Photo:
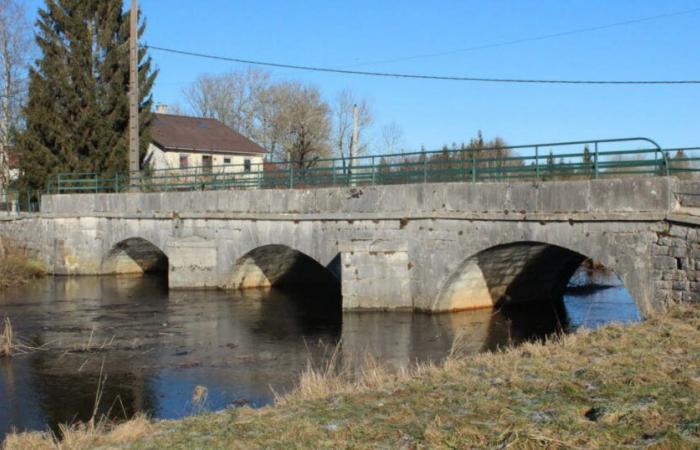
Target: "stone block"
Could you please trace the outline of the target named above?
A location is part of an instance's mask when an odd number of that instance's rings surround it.
[[[668,212],[672,207],[672,193],[673,179],[664,177],[656,177],[654,178],[620,179],[593,180],[589,183],[591,187],[590,196],[591,210],[595,212]]]
[[[672,281],[676,281],[687,280],[687,276],[685,272],[676,270],[671,270],[673,271],[668,271],[663,273],[662,278],[663,280]]]
[[[672,248],[663,246],[657,245],[652,245],[651,248],[651,255],[654,256],[667,256],[671,253],[671,249]]]
[[[672,290],[677,291],[687,291],[690,284],[686,281],[673,281],[672,284]]]
[[[662,270],[677,269],[677,262],[675,258],[668,256],[654,256],[653,259],[653,266],[657,269]]]
[[[388,310],[413,308],[410,290],[410,282],[408,252],[404,251],[369,251],[365,243],[351,251],[347,243],[343,247],[347,251],[341,251],[341,272],[343,303],[343,309],[377,309]]]
[[[543,183],[539,185],[538,198],[536,209],[539,212],[586,212],[589,208],[589,181],[573,181],[563,182],[557,181]]]
[[[217,271],[217,241],[204,239],[197,237],[188,237],[170,241],[167,252],[169,259],[169,287],[173,289],[202,288],[214,288],[218,286]]]

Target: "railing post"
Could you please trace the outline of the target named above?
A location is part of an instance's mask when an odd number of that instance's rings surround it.
[[[535,148],[535,159],[536,177],[536,181],[539,181],[540,179],[540,175],[539,156],[539,148],[537,145]]]
[[[423,182],[426,183],[427,183],[427,163],[428,159],[427,155],[423,154],[424,158],[423,163]]]
[[[372,179],[372,185],[375,185],[376,179],[375,181],[376,175],[375,158],[373,155],[371,161]]]
[[[114,192],[117,193],[119,192],[119,174],[117,173],[115,174],[114,187]]]
[[[598,179],[599,165],[599,160],[598,162],[599,155],[598,144],[597,141],[594,145],[594,179]]]
[[[472,182],[475,183],[477,179],[477,175],[476,156],[476,152],[473,148],[471,152],[472,166]]]
[[[663,157],[663,163],[665,170],[664,169],[665,176],[670,176],[670,164],[667,155],[665,154],[667,153],[662,150],[661,153]]]
[[[289,180],[289,189],[293,189],[294,181],[293,183],[294,175],[294,167],[293,163],[289,162],[290,167],[289,172],[290,173]]]

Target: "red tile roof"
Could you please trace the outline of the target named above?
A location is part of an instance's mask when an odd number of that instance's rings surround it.
[[[263,154],[268,153],[265,149],[244,136],[228,127],[216,119],[204,118],[155,113],[152,123],[151,136],[154,144],[164,150],[216,153],[247,154]]]

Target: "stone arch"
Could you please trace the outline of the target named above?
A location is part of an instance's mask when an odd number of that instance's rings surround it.
[[[557,245],[535,241],[520,241],[490,247],[475,254],[463,261],[446,280],[434,301],[431,310],[436,311],[449,311],[497,307],[502,305],[556,298],[563,295],[571,278],[584,261],[591,258],[574,250]]]
[[[226,287],[233,289],[246,289],[251,288],[274,287],[306,286],[339,289],[340,283],[335,266],[335,259],[326,267],[307,254],[285,245],[277,244],[271,244],[258,247],[241,256],[234,264]]]
[[[127,274],[160,273],[167,273],[168,269],[168,258],[164,251],[149,240],[139,237],[131,237],[122,240],[114,244],[103,259],[100,273],[105,274]]]

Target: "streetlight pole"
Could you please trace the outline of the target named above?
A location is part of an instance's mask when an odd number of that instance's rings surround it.
[[[353,106],[353,124],[351,142],[349,156],[349,176],[351,181],[353,178],[353,168],[355,164],[355,159],[358,154],[359,126],[359,112],[358,107],[355,103]],[[354,180],[349,183],[353,186],[355,185]]]

